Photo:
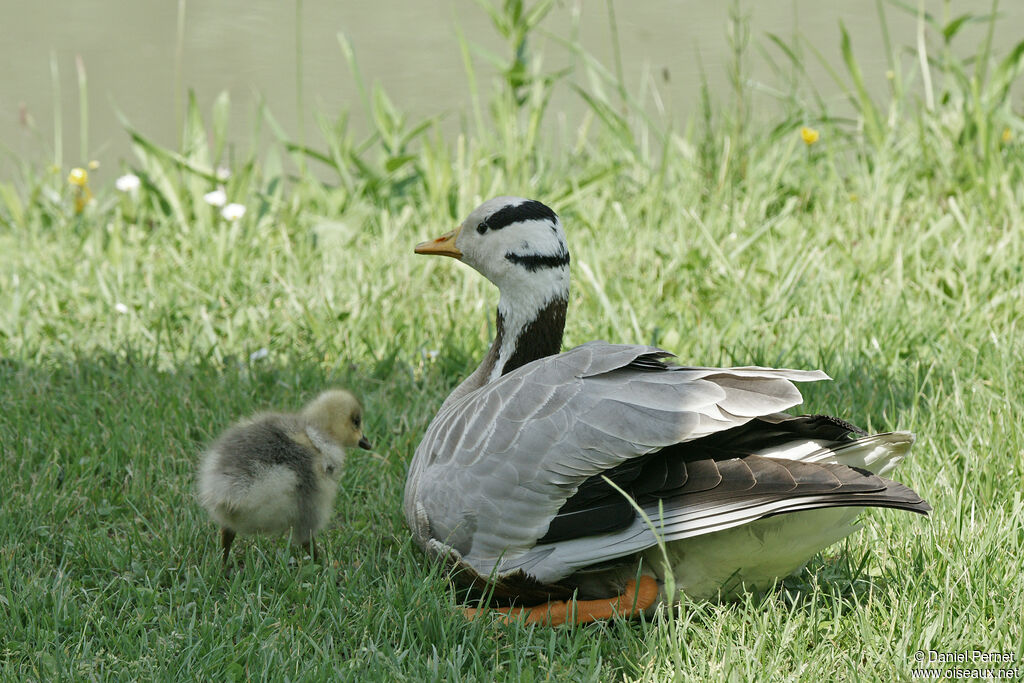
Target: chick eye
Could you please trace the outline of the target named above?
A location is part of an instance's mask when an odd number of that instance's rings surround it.
[[[488,226],[486,222],[482,222],[477,225],[476,229],[478,233],[482,235],[483,234],[487,231],[488,227]]]
[[[361,424],[361,417],[357,415],[352,418],[352,422],[355,427],[359,428]]]

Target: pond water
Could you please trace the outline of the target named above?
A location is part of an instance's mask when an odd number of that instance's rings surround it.
[[[316,147],[315,111],[333,116],[350,107],[356,128],[366,123],[337,35],[343,32],[350,40],[367,83],[380,82],[397,107],[415,117],[442,116],[446,130],[457,130],[470,101],[458,36],[504,57],[508,50],[474,0],[377,0],[371,3],[324,0],[218,0],[214,2],[114,0],[79,2],[41,0],[34,2],[5,2],[0,30],[0,62],[6,65],[0,84],[0,157],[37,161],[54,161],[55,101],[62,115],[62,164],[83,164],[76,58],[87,76],[88,120],[85,156],[110,164],[130,156],[129,140],[114,111],[120,111],[139,131],[161,144],[174,146],[184,92],[193,88],[205,114],[220,91],[231,93],[233,139],[247,145],[260,98],[288,133],[297,139],[304,125],[306,138]],[[656,84],[658,97],[646,96],[650,108],[682,123],[694,112],[703,68],[714,93],[723,100],[730,91],[725,69],[730,62],[728,3],[703,0],[614,1],[613,5],[625,79],[632,92]],[[772,82],[772,72],[758,47],[782,62],[782,55],[764,37],[770,32],[787,40],[799,32],[842,73],[838,22],[846,24],[865,77],[877,93],[885,92],[887,61],[875,0],[849,0],[843,3],[767,0],[740,3],[740,11],[749,18],[753,46],[748,53],[752,80]],[[557,4],[530,47],[544,54],[548,70],[567,64],[570,58],[558,40],[577,34],[584,47],[612,69],[614,52],[608,2],[567,0]],[[1005,3],[995,36],[996,47],[1005,53],[1022,34],[1024,3]],[[916,38],[915,17],[888,3],[884,7],[894,45],[912,45]],[[812,82],[828,97],[840,92],[810,50],[804,51]],[[985,30],[978,24],[956,43],[965,54],[973,53]],[[988,1],[957,0],[954,13],[986,13]],[[480,53],[474,57],[485,87],[494,71]],[[925,8],[941,17],[947,3],[927,0]],[[297,73],[302,73],[302,117],[297,96]],[[566,90],[566,106],[583,108]],[[915,57],[908,52],[903,59],[908,68]]]

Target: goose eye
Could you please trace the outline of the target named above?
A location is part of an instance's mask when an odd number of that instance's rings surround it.
[[[353,425],[357,428],[359,428],[361,424],[361,416],[357,415],[353,416],[352,421]]]
[[[476,229],[478,233],[482,235],[483,234],[487,231],[488,227],[486,222],[482,222],[477,225]]]
[[[325,469],[327,475],[331,475],[333,474],[335,469],[334,465],[327,465]]]

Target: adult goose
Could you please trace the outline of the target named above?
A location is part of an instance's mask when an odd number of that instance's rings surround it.
[[[724,597],[742,589],[763,588],[803,567],[813,554],[859,528],[853,521],[862,506],[890,507],[926,514],[931,508],[914,490],[883,477],[908,453],[914,436],[906,431],[869,435],[844,420],[823,415],[795,416],[782,412],[803,400],[793,383],[829,379],[823,372],[755,367],[719,368],[683,367],[667,364],[668,352],[653,347],[590,342],[560,354],[570,284],[568,247],[558,215],[539,201],[500,196],[481,204],[455,231],[416,246],[415,253],[451,256],[474,268],[500,289],[495,338],[480,366],[450,394],[428,428],[411,462],[404,497],[404,516],[420,548],[453,568],[456,581],[504,601],[535,607],[507,610],[530,621],[584,621],[647,609],[665,596],[666,580],[694,598]]]

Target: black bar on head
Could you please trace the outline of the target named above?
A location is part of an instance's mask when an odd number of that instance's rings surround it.
[[[570,263],[570,256],[568,252],[563,250],[560,253],[552,255],[539,255],[535,254],[521,255],[510,252],[505,255],[506,259],[511,262],[522,266],[531,272],[536,271],[542,268],[555,268],[565,266]]]
[[[488,228],[492,230],[498,230],[518,222],[530,220],[546,220],[553,223],[557,220],[557,216],[553,210],[536,200],[528,200],[516,205],[508,205],[492,214],[485,221]]]

